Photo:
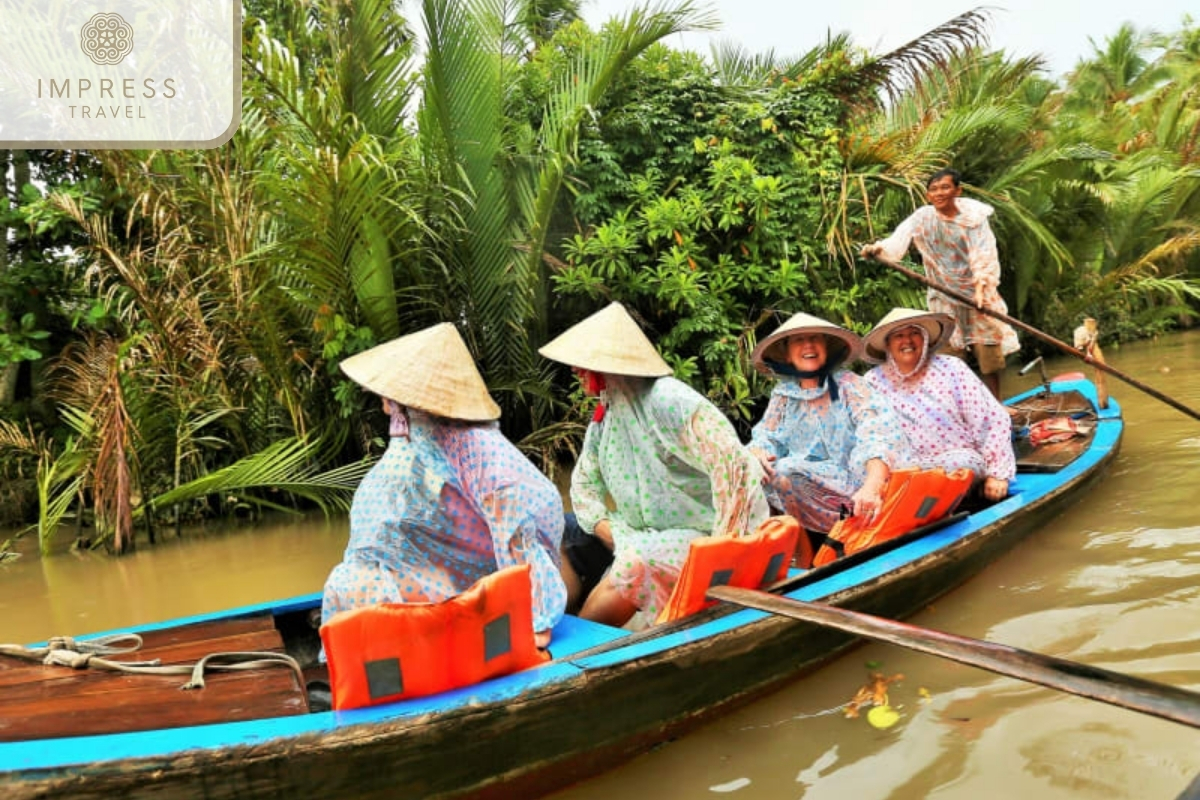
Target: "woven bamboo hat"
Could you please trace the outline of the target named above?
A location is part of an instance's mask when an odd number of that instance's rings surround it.
[[[948,341],[955,327],[955,321],[951,315],[899,307],[891,310],[864,338],[863,360],[876,364],[887,361],[886,339],[892,332],[904,327],[915,326],[923,328],[928,334],[928,351],[931,356]]]
[[[659,377],[670,375],[672,371],[634,320],[620,303],[615,302],[576,324],[539,349],[541,355],[551,360],[595,372],[626,376]]]
[[[347,376],[368,390],[408,407],[446,418],[469,421],[490,421],[500,418],[500,408],[492,399],[466,345],[453,324],[442,323],[382,344],[342,361],[340,367]]]
[[[828,339],[826,364],[827,369],[831,371],[839,365],[852,362],[860,356],[861,338],[850,330],[802,312],[794,315],[757,345],[751,355],[752,362],[757,370],[768,375],[776,374],[767,362],[788,363],[786,340],[792,336],[804,333],[821,333]]]

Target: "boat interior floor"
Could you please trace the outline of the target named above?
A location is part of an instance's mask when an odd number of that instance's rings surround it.
[[[1089,448],[1094,437],[1096,416],[1090,401],[1079,392],[1074,390],[1068,392],[1035,395],[1008,406],[1012,421],[1018,472],[1056,472],[1071,463]],[[1056,418],[1069,420],[1074,424],[1075,434],[1061,441],[1052,441],[1035,444],[1029,433],[1032,426]]]

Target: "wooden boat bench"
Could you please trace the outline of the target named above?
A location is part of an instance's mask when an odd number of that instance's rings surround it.
[[[280,665],[245,671],[207,673],[203,689],[183,691],[179,688],[189,680],[188,675],[147,675],[54,666],[0,656],[0,742],[114,733],[307,714],[308,699],[293,670]],[[259,616],[202,622],[182,627],[143,632],[143,649],[112,660],[135,661],[158,659],[164,664],[192,664],[209,654],[232,652],[284,652],[284,643],[270,613]]]

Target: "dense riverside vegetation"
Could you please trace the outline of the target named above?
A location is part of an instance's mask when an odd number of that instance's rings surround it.
[[[650,4],[592,31],[579,18],[577,1],[425,0],[411,20],[390,0],[244,0],[242,123],[231,143],[211,151],[4,151],[6,248],[0,251],[0,519],[32,524],[45,549],[61,523],[79,525],[81,543],[122,551],[164,525],[264,508],[342,508],[380,445],[377,405],[337,372],[340,359],[405,332],[447,319],[459,325],[504,413],[504,430],[549,469],[576,445],[585,417],[569,376],[535,354],[540,343],[613,298],[632,308],[681,377],[711,396],[745,432],[769,390],[749,369],[749,351],[782,317],[801,309],[864,330],[894,304],[923,305],[923,291],[882,266],[857,260],[858,245],[882,236],[922,201],[924,176],[946,164],[963,171],[968,194],[993,204],[1010,313],[1063,339],[1083,316],[1095,316],[1109,339],[1140,338],[1191,323],[1200,298],[1200,32],[1190,17],[1166,35],[1122,26],[1061,81],[1045,74],[1037,58],[990,51],[983,36],[987,12],[970,11],[890,54],[866,53],[844,34],[793,58],[723,49],[705,57],[661,44],[671,33],[715,25],[698,2]]]

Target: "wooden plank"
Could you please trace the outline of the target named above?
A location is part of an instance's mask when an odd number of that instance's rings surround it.
[[[1074,461],[1090,447],[1094,436],[1095,414],[1090,401],[1081,393],[1076,390],[1048,395],[1036,395],[1009,406],[1014,426],[1022,428],[1052,417],[1069,417],[1081,421],[1082,425],[1092,426],[1092,430],[1064,441],[1034,446],[1026,435],[1022,435],[1013,440],[1018,472],[1056,472]]]
[[[181,691],[180,687],[190,679],[188,675],[136,675],[92,669],[76,670],[2,657],[0,671],[0,742],[142,730],[300,714],[308,712],[306,692],[292,670],[281,664],[250,671],[208,673],[205,690]],[[134,653],[110,657],[116,661],[160,659],[164,664],[192,664],[207,655],[226,652],[284,652],[283,642],[270,614],[257,617],[214,621],[143,633],[144,648]]]
[[[0,717],[0,741],[13,741],[158,729],[302,714],[307,712],[307,700],[290,669],[283,666],[271,666],[259,670],[208,675],[205,689],[181,691],[179,687],[187,680],[178,676],[136,676],[110,673],[102,682],[107,688],[102,692],[54,694],[13,703],[5,702]]]
[[[209,622],[143,634],[143,647],[132,653],[108,656],[109,661],[141,661],[157,659],[166,664],[193,663],[208,654],[219,652],[250,651],[266,651],[283,652],[282,640],[269,615],[251,618]],[[77,674],[66,667],[44,667],[40,663],[9,657],[0,657],[0,687],[4,687],[6,700],[9,687],[22,683],[51,680],[61,676]],[[80,671],[79,675],[91,674],[90,671]]]
[[[1095,410],[1090,401],[1081,393],[1076,390],[1066,392],[1044,395],[1035,395],[1012,403],[1006,407],[1015,424],[1022,427],[1053,416],[1068,416],[1091,419],[1095,417]]]
[[[64,666],[46,666],[38,662],[18,662],[19,667],[0,672],[0,687],[3,691],[0,708],[9,701],[22,699],[24,691],[38,691],[37,686],[50,685],[58,688],[77,683],[81,687],[74,691],[81,693],[88,691],[88,685],[113,673],[106,670],[89,668],[77,670]],[[193,664],[205,656],[215,653],[242,652],[283,652],[278,634],[260,633],[208,640],[181,646],[170,652],[159,649],[120,656],[110,656],[107,660],[122,661],[137,661],[161,658],[163,665]],[[180,683],[186,682],[187,678],[182,676]]]

